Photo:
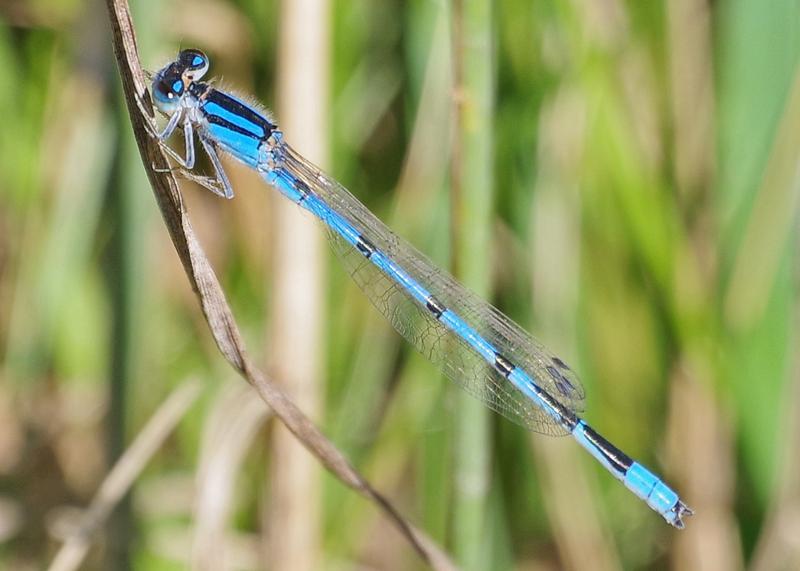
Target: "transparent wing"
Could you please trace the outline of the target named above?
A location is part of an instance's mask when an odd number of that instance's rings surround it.
[[[583,411],[585,393],[575,373],[560,359],[551,353],[508,317],[457,282],[453,277],[436,266],[422,254],[397,236],[342,186],[304,159],[287,145],[284,168],[307,185],[335,211],[344,217],[378,248],[391,258],[449,309],[454,311],[515,365],[525,370],[536,383],[569,410],[577,414]],[[553,435],[564,435],[566,431],[485,361],[468,343],[443,325],[408,293],[336,233],[328,228],[328,236],[334,250],[355,281],[375,306],[401,335],[463,389],[509,419],[533,431]]]

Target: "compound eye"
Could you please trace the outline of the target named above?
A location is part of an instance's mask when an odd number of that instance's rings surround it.
[[[171,94],[176,97],[180,97],[183,94],[185,87],[183,80],[179,79],[173,80],[170,86]]]
[[[180,97],[183,93],[185,88],[183,80],[179,78],[178,79],[172,78],[162,78],[154,82],[154,89],[159,96],[164,99],[169,100]]]
[[[185,70],[185,74],[192,80],[201,78],[207,71],[209,67],[209,59],[202,51],[195,49],[187,49],[181,51],[178,57],[178,60]]]
[[[185,90],[185,84],[181,78],[173,76],[157,76],[152,85],[155,102],[158,107],[163,111],[168,112],[176,107]]]

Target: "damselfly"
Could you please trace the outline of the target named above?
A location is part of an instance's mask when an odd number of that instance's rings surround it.
[[[391,231],[344,188],[292,149],[275,123],[261,109],[200,80],[209,69],[209,59],[200,50],[186,49],[153,77],[152,88],[155,104],[169,119],[163,131],[153,133],[163,143],[180,127],[184,131],[185,157],[165,145],[165,149],[188,173],[195,165],[195,137],[210,158],[216,176],[210,177],[189,176],[221,196],[232,199],[234,193],[219,156],[223,151],[258,172],[272,187],[325,223],[331,244],[354,280],[400,334],[461,387],[501,414],[533,431],[553,435],[569,434],[617,478],[675,528],[684,528],[683,518],[693,512],[659,477],[612,445],[578,416],[583,410],[584,392],[577,377],[567,364],[542,346],[504,314],[463,287],[456,280]]]

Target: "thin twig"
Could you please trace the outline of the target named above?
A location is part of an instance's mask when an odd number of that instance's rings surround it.
[[[389,502],[374,489],[364,477],[351,466],[345,457],[269,378],[252,364],[247,355],[241,335],[217,278],[194,233],[175,178],[168,170],[167,158],[149,132],[145,117],[152,116],[152,107],[137,52],[134,28],[126,0],[106,0],[111,19],[114,48],[129,114],[144,166],[169,233],[189,279],[198,297],[215,342],[226,359],[256,390],[261,397],[302,444],[339,480],[378,506],[426,562],[436,569],[456,569],[448,557],[432,540],[405,520]]]
[[[195,381],[187,381],[176,389],[159,408],[123,455],[121,456],[102,483],[88,508],[81,517],[81,521],[64,543],[49,567],[49,571],[71,571],[79,568],[90,546],[92,537],[106,520],[114,508],[125,495],[148,462],[172,431],[196,399],[200,391],[200,384]]]

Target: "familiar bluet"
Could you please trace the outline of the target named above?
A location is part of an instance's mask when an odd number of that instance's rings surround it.
[[[684,528],[683,517],[694,513],[659,477],[612,445],[580,418],[584,400],[584,391],[573,370],[497,309],[475,295],[398,237],[343,187],[293,150],[264,110],[200,80],[209,69],[209,58],[199,50],[187,49],[154,76],[152,86],[155,106],[170,118],[162,132],[152,131],[162,144],[180,127],[184,131],[185,157],[164,145],[169,155],[189,173],[195,164],[195,136],[199,141],[215,169],[215,177],[188,176],[223,197],[232,198],[234,193],[219,157],[221,150],[258,172],[272,187],[325,223],[330,242],[354,280],[400,334],[461,387],[507,418],[533,431],[553,435],[570,435],[614,476],[675,528]]]

